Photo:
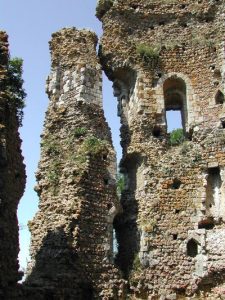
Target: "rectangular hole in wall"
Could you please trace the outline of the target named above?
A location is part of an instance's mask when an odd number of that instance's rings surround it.
[[[182,121],[181,110],[167,110],[166,113],[167,131],[168,133],[174,130],[178,129],[183,128]]]
[[[220,190],[222,182],[220,174],[220,169],[219,167],[215,167],[213,168],[209,168],[208,171],[206,197],[206,208],[209,209],[217,205],[218,207],[220,200]]]

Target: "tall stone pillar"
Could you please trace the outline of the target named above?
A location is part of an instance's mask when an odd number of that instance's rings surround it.
[[[123,282],[119,280],[121,274],[113,267],[112,226],[113,218],[119,209],[117,201],[115,177],[115,155],[112,145],[110,130],[105,120],[102,108],[102,75],[95,48],[97,43],[97,36],[90,31],[68,28],[53,34],[50,44],[52,60],[52,69],[47,81],[47,91],[50,101],[46,116],[45,125],[41,145],[41,158],[37,175],[37,185],[36,190],[40,198],[39,210],[34,219],[29,225],[32,235],[32,239],[30,251],[31,257],[26,285],[39,291],[39,299],[92,299],[109,299],[110,295],[114,297],[122,294]]]

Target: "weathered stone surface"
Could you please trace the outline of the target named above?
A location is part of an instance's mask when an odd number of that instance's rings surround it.
[[[16,109],[15,104],[10,97],[8,91],[8,85],[10,84],[8,76],[8,61],[9,57],[8,50],[8,38],[5,32],[0,31],[0,299],[7,299],[6,294],[16,289],[17,281],[23,276],[18,272],[19,267],[18,258],[19,249],[18,232],[17,209],[18,203],[23,194],[25,185],[25,169],[21,152],[21,142],[18,131],[18,120],[16,114]]]
[[[95,50],[97,39],[94,33],[84,30],[80,31],[73,28],[68,28],[54,34],[50,44],[52,56],[52,70],[47,82],[47,90],[50,100],[45,122],[45,127],[42,137],[41,150],[41,159],[38,170],[36,191],[40,197],[39,211],[29,226],[32,235],[31,250],[31,260],[25,287],[27,286],[43,299],[93,299],[123,299],[124,287],[124,281],[113,263],[113,251],[112,247],[113,229],[113,219],[120,209],[117,197],[115,177],[116,167],[115,155],[112,145],[110,130],[105,120],[102,108],[102,81],[101,68]]]
[[[224,142],[224,69],[225,62],[224,39],[224,1],[151,1],[119,0],[108,6],[102,4],[108,1],[101,1],[97,14],[102,21],[104,30],[100,48],[100,59],[106,73],[113,83],[118,102],[118,112],[121,117],[121,132],[123,151],[121,169],[126,179],[126,187],[122,195],[123,215],[116,218],[115,225],[119,243],[119,250],[117,261],[130,283],[130,298],[135,299],[186,299],[195,294],[197,299],[220,299],[224,292],[225,257],[221,250],[224,246],[225,213],[224,206],[224,169],[225,165]],[[183,129],[187,140],[179,145],[171,146],[169,142],[170,136],[167,132],[166,110],[181,110],[182,114]]]
[[[3,206],[0,224],[5,231],[1,246],[2,256],[9,255],[2,263],[0,289],[6,299],[28,300],[97,299],[223,299],[225,292],[225,150],[224,146],[225,136],[224,82],[225,62],[224,31],[224,1],[200,1],[98,0],[97,15],[102,22],[104,31],[99,50],[100,63],[96,55],[97,38],[92,32],[73,28],[64,29],[54,34],[50,46],[52,58],[52,69],[47,81],[47,92],[50,98],[41,145],[42,152],[37,177],[36,191],[40,197],[39,211],[29,225],[32,234],[31,259],[25,284],[16,290],[15,285],[18,278],[16,256],[18,247],[12,248],[12,235],[17,246],[15,210],[24,185],[24,176],[20,153],[15,156],[14,146],[19,144],[14,115],[9,113],[5,104],[4,84],[7,62],[7,37],[0,32],[1,48],[0,83],[2,87],[0,97],[4,105],[0,113],[2,150],[0,186],[3,193],[0,205],[10,202],[10,206]],[[102,86],[101,67],[113,83],[114,93],[118,100],[118,113],[121,117],[121,142],[123,149],[123,157],[120,166],[125,178],[125,186],[121,198],[122,210],[117,198],[115,180],[115,154],[112,146],[111,135],[102,110]],[[181,110],[183,132],[186,140],[171,141],[166,114],[168,110]],[[119,248],[115,261],[123,273],[123,277],[114,264],[113,249],[113,225],[116,231]],[[13,226],[7,222],[12,212]],[[1,202],[9,196],[10,201]],[[6,289],[11,283],[14,288]],[[125,293],[126,279],[128,288]],[[10,135],[15,134],[11,140]]]

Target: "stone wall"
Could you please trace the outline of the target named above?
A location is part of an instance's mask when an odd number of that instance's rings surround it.
[[[18,228],[16,209],[24,188],[25,176],[21,153],[16,108],[8,92],[8,46],[6,33],[0,32],[0,183],[1,188],[0,199],[0,233],[1,239],[0,298],[21,300],[102,299],[222,299],[225,292],[225,224],[225,162],[224,147],[225,137],[224,80],[225,68],[224,23],[224,0],[198,1],[100,0],[97,7],[97,16],[102,21],[104,31],[99,50],[99,59],[96,54],[97,36],[90,31],[65,28],[53,35],[50,43],[52,67],[46,90],[50,100],[41,141],[41,158],[36,176],[37,182],[36,190],[40,198],[39,210],[29,225],[32,236],[30,251],[31,257],[25,283],[17,290],[18,272]],[[121,196],[121,208],[116,191],[116,159],[111,139],[111,134],[102,109],[102,67],[113,84],[114,94],[118,100],[118,114],[121,118],[121,144],[124,149],[120,167],[125,179],[125,186]],[[181,111],[183,139],[173,141],[168,130],[167,112],[172,110]],[[115,258],[113,246],[114,228],[119,247]]]
[[[11,97],[10,99],[9,87],[11,83],[9,78],[8,69],[9,60],[8,45],[8,38],[5,32],[0,31],[0,36],[0,242],[0,299],[8,299],[8,293],[14,293],[18,281],[23,277],[19,272],[18,254],[19,252],[18,229],[17,210],[18,203],[23,194],[25,185],[25,168],[23,162],[23,158],[21,154],[21,142],[18,131],[18,121],[16,107],[16,105]]]
[[[121,132],[123,156],[120,166],[126,180],[126,187],[122,194],[123,214],[114,220],[119,246],[119,252],[116,260],[130,284],[130,298],[135,299],[183,299],[193,295],[200,299],[218,299],[224,293],[224,255],[219,245],[224,245],[224,168],[225,164],[224,143],[224,1],[149,1],[122,0],[118,1],[98,1],[97,14],[103,24],[104,31],[100,46],[100,60],[109,79],[113,81],[114,93],[118,100],[118,112],[121,117]],[[171,146],[166,117],[167,110],[180,110],[185,141]]]
[[[116,159],[112,144],[110,130],[105,120],[102,108],[102,81],[101,68],[95,50],[97,39],[96,35],[90,31],[67,28],[53,34],[50,44],[52,59],[52,69],[47,81],[47,91],[50,101],[46,116],[44,131],[42,135],[41,150],[41,158],[38,171],[36,175],[38,184],[36,190],[40,198],[39,211],[29,225],[32,236],[30,252],[31,260],[24,288],[27,299],[34,299],[34,294],[39,299],[112,299],[123,298],[124,282],[118,270],[113,265],[113,219],[120,209],[119,203],[117,198],[115,177],[116,173]]]

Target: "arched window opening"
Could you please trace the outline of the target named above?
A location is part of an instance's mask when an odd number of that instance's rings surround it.
[[[196,257],[198,254],[198,243],[193,239],[192,239],[188,241],[187,246],[187,255],[191,257]]]
[[[222,183],[222,182],[220,174],[220,169],[219,167],[216,167],[208,169],[207,185],[206,194],[206,209],[209,210],[214,207],[215,207],[219,208],[220,204],[220,190]]]
[[[215,97],[215,103],[218,104],[223,104],[225,100],[224,94],[219,90],[218,90]]]
[[[136,72],[133,70],[127,67],[123,68],[119,68],[115,70],[113,74],[110,75],[110,79],[114,82],[113,83],[114,96],[117,97],[118,103],[118,116],[121,116],[123,112],[124,113],[127,114],[127,108],[126,108],[129,102],[134,90],[136,82]]]
[[[165,109],[166,115],[167,132],[169,132],[174,129],[182,128],[184,130],[184,134],[186,132],[187,116],[187,112],[186,89],[186,85],[184,81],[180,78],[176,77],[172,77],[168,79],[164,82],[163,90],[164,92]]]

